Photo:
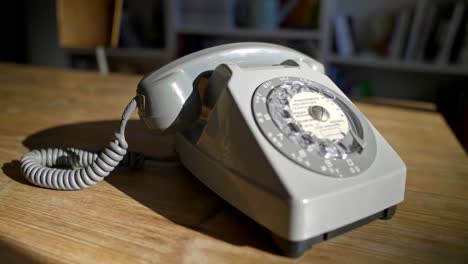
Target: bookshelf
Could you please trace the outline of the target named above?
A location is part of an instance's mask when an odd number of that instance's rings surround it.
[[[350,57],[340,56],[335,54],[327,56],[326,61],[330,64],[354,66],[358,67],[380,69],[385,70],[387,69],[408,72],[414,72],[432,74],[439,74],[461,76],[468,75],[468,66],[460,65],[444,65],[428,62],[408,61],[394,60],[383,58],[370,58],[354,56]]]
[[[317,28],[311,29],[280,28],[272,30],[266,30],[249,27],[241,27],[235,26],[227,28],[209,25],[205,26],[201,25],[184,25],[182,0],[143,0],[141,4],[137,8],[132,2],[129,7],[134,12],[134,15],[145,18],[143,23],[151,23],[151,18],[148,17],[148,9],[151,9],[153,2],[163,7],[164,37],[164,43],[163,47],[130,47],[106,48],[106,54],[110,60],[117,59],[126,59],[134,62],[139,61],[142,63],[154,62],[155,65],[162,65],[179,56],[185,55],[180,40],[185,38],[196,37],[201,40],[210,38],[213,42],[213,45],[220,44],[219,39],[225,42],[256,41],[273,42],[287,46],[287,42],[312,43],[311,47],[303,51],[310,54],[312,52],[314,57],[320,56],[319,46],[323,31]],[[67,53],[72,56],[83,56],[92,57],[95,51],[92,49],[66,49]],[[234,1],[227,0],[223,3],[234,3]]]
[[[369,56],[358,54],[347,56],[340,55],[336,50],[336,40],[334,34],[334,18],[341,15],[345,14],[355,18],[355,27],[358,44],[362,45],[361,36],[367,35],[369,20],[359,18],[373,17],[379,17],[392,12],[410,8],[415,8],[420,0],[357,0],[353,1],[341,0],[317,0],[319,3],[317,27],[306,29],[279,28],[270,30],[248,27],[228,26],[224,27],[207,25],[195,25],[184,23],[182,3],[185,0],[144,0],[142,6],[150,6],[150,2],[159,2],[163,9],[164,41],[162,47],[126,47],[107,49],[107,54],[110,59],[129,60],[133,62],[152,63],[159,66],[164,64],[177,57],[185,54],[183,45],[188,43],[180,40],[190,39],[194,42],[206,43],[193,48],[198,49],[229,42],[246,41],[260,41],[271,42],[289,46],[298,49],[320,60],[329,68],[336,68],[345,76],[350,76],[350,82],[358,83],[364,81],[376,82],[375,96],[392,94],[387,92],[379,93],[379,83],[391,82],[395,79],[402,80],[398,84],[401,90],[408,90],[407,94],[398,93],[398,97],[407,97],[407,99],[415,99],[432,100],[435,94],[434,90],[441,84],[468,76],[468,65],[447,64],[397,58],[390,58],[379,56]],[[79,49],[68,49],[69,54],[76,55],[92,56],[95,50]],[[428,90],[432,90],[429,97],[417,97]],[[218,1],[229,4],[235,1],[223,0]],[[451,1],[427,0],[435,3]],[[146,12],[147,8],[140,8],[138,12]],[[141,17],[149,18],[147,13],[142,13]],[[231,8],[225,8],[230,12],[238,12]],[[420,84],[428,80],[423,89]],[[361,79],[354,76],[363,76]]]
[[[165,59],[169,59],[167,53],[165,49],[147,48],[106,48],[106,55],[111,58],[133,58],[140,59],[138,58],[145,59],[158,59],[162,58]],[[79,48],[81,49],[76,48],[72,49],[65,49],[70,53],[77,55],[84,55],[91,56],[95,54],[95,49]]]
[[[225,29],[212,29],[200,27],[182,27],[178,29],[178,34],[189,34],[210,36],[229,37],[238,38],[273,39],[284,39],[307,40],[320,40],[321,36],[321,32],[316,30],[283,29],[272,31],[267,31],[255,29],[248,29],[242,28],[223,30]]]
[[[338,71],[346,80],[342,83],[351,83],[356,86],[362,83],[370,83],[374,85],[372,94],[376,96],[432,101],[436,101],[439,91],[446,89],[447,87],[459,89],[464,86],[468,72],[468,64],[456,63],[452,61],[439,61],[435,59],[430,60],[426,58],[422,47],[415,46],[414,50],[422,54],[407,56],[406,51],[415,18],[422,3],[427,6],[435,6],[452,4],[456,6],[459,0],[382,0],[375,1],[369,0],[357,0],[353,1],[339,0],[328,0],[322,13],[326,18],[322,41],[322,61],[331,69]],[[334,25],[335,19],[340,16],[347,16],[352,18],[354,35],[353,44],[362,47],[351,54],[339,53]],[[377,27],[385,17],[392,17],[392,29],[386,40],[388,54],[379,54],[369,49],[369,37],[372,33],[373,28]],[[391,52],[392,39],[399,16],[404,10],[410,10],[411,17],[408,23],[408,35],[402,42],[402,53],[395,56]],[[425,9],[418,33],[424,31],[424,27],[430,27],[429,23],[424,21],[430,12]],[[420,37],[421,44],[430,40]],[[468,12],[468,5],[465,3],[465,12]]]
[[[416,35],[421,39],[423,33],[417,30],[424,31],[424,27],[428,28],[428,34],[436,26],[433,21],[427,21],[430,12],[428,6],[432,6],[434,13],[452,3],[455,9],[457,4],[467,2],[462,0],[395,0],[389,1],[381,0],[377,1],[367,0],[357,0],[353,1],[337,0],[330,0],[324,13],[328,16],[329,29],[325,33],[325,42],[327,42],[322,51],[325,55],[327,62],[339,64],[374,67],[406,70],[422,72],[447,74],[462,75],[468,74],[468,64],[462,64],[451,61],[438,61],[434,58],[431,59],[419,57],[416,55],[425,56],[420,54],[409,56],[405,52],[413,36],[411,31],[415,28]],[[353,18],[354,44],[359,46],[369,46],[370,44],[364,42],[370,40],[367,36],[372,34],[372,23],[377,24],[382,17],[389,17],[392,21],[392,29],[389,33],[387,43],[389,47],[393,44],[391,43],[398,19],[398,15],[406,10],[411,11],[411,16],[407,26],[409,27],[406,38],[402,40],[402,54],[392,57],[389,50],[387,54],[374,54],[371,56],[364,51],[356,51],[350,56],[343,55],[333,47],[333,41],[337,41],[334,35],[333,23],[334,18],[345,15]],[[419,42],[420,46],[415,46],[416,52],[426,49],[427,43],[433,40],[429,38]],[[468,14],[468,2],[464,6],[464,13]],[[420,12],[422,15],[422,20],[415,21]],[[468,21],[466,14],[460,25]],[[419,21],[420,27],[413,27]],[[436,21],[437,16],[432,16],[433,20]],[[465,32],[459,32],[462,36]],[[369,47],[365,47],[366,50],[369,51]],[[424,9],[419,10],[422,5]],[[453,47],[449,45],[449,50]],[[451,16],[448,22],[451,22]]]
[[[408,59],[402,55],[397,57],[360,51],[345,55],[337,51],[334,20],[338,16],[347,15],[353,18],[356,37],[356,46],[365,46],[366,41],[365,36],[372,32],[368,26],[377,25],[380,18],[402,10],[416,9],[419,2],[424,1],[432,3],[456,3],[462,0],[319,0],[317,27],[296,29],[280,27],[272,30],[268,30],[252,27],[225,26],[221,27],[215,23],[210,23],[205,26],[185,23],[182,18],[181,0],[141,0],[133,3],[139,8],[137,16],[145,18],[151,24],[151,17],[148,13],[150,2],[158,2],[162,5],[164,40],[162,45],[150,47],[121,47],[107,50],[108,59],[131,64],[130,67],[125,65],[116,69],[127,71],[136,68],[139,74],[149,72],[182,55],[212,46],[231,42],[248,41],[260,41],[271,42],[297,49],[321,61],[325,66],[328,74],[338,86],[354,100],[383,105],[395,105],[408,108],[429,111],[440,110],[444,115],[448,123],[460,139],[466,143],[466,128],[460,127],[466,122],[467,96],[466,83],[468,75],[468,64],[456,64],[452,62],[428,61],[413,58]],[[87,56],[92,59],[95,51],[88,49],[66,50],[74,56]],[[194,49],[184,49],[184,45],[195,45]],[[228,3],[235,0],[215,0],[221,3]]]

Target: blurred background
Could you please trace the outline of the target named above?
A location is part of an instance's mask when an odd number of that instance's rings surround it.
[[[141,0],[137,1],[123,0],[18,0],[14,1],[3,1],[0,13],[2,36],[0,43],[0,63],[17,63],[39,65],[70,69],[98,71],[104,74],[116,72],[142,74],[152,71],[176,58],[201,49],[227,43],[243,41],[258,41],[275,43],[291,47],[320,60],[326,67],[327,73],[346,94],[355,100],[441,112],[466,150],[468,150],[468,1],[462,0],[213,0]]]

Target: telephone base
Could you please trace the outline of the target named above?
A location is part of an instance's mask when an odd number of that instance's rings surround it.
[[[334,237],[352,230],[366,224],[378,219],[387,220],[391,219],[395,214],[397,205],[393,206],[374,214],[347,225],[325,233],[321,235],[305,240],[301,241],[290,241],[271,233],[274,241],[276,245],[281,252],[281,254],[286,256],[295,258],[301,256],[305,251],[309,249],[314,245],[328,240]]]
[[[244,181],[240,175],[237,175],[210,157],[195,145],[199,137],[204,124],[197,124],[191,130],[180,133],[176,136],[176,149],[179,154],[181,161],[195,176],[212,190],[235,207],[259,223],[258,215],[270,215],[269,213],[261,214],[255,214],[259,212],[249,210],[250,207],[240,201],[245,200],[253,200],[261,195],[259,193],[260,188],[249,188],[248,182]],[[382,219],[387,220],[392,218],[396,210],[396,204],[376,213],[341,227],[301,241],[291,241],[271,233],[280,254],[290,257],[298,257],[315,244],[328,240],[336,236],[378,219]],[[245,199],[235,199],[239,197],[245,197]],[[238,194],[236,190],[243,192]],[[244,191],[247,189],[251,190],[248,192]],[[271,230],[268,226],[264,226]]]

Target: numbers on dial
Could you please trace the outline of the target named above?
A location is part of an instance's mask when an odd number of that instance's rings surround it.
[[[349,108],[348,101],[322,84],[303,78],[284,76],[269,80],[257,87],[252,98],[252,106],[256,123],[269,142],[280,152],[295,163],[309,170],[315,171],[321,174],[338,178],[354,176],[358,175],[369,166],[371,159],[366,157],[367,153],[363,149],[366,143],[364,139],[362,126]]]

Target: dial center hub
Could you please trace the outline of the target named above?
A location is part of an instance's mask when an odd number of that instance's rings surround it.
[[[297,124],[301,126],[304,132],[309,133],[317,138],[321,140],[327,140],[331,141],[343,139],[350,129],[348,120],[343,111],[334,101],[317,92],[306,91],[297,93],[288,101],[292,116]]]
[[[328,120],[330,116],[329,112],[323,107],[319,105],[317,105],[309,107],[308,112],[309,114],[314,120],[321,121],[323,122]]]

